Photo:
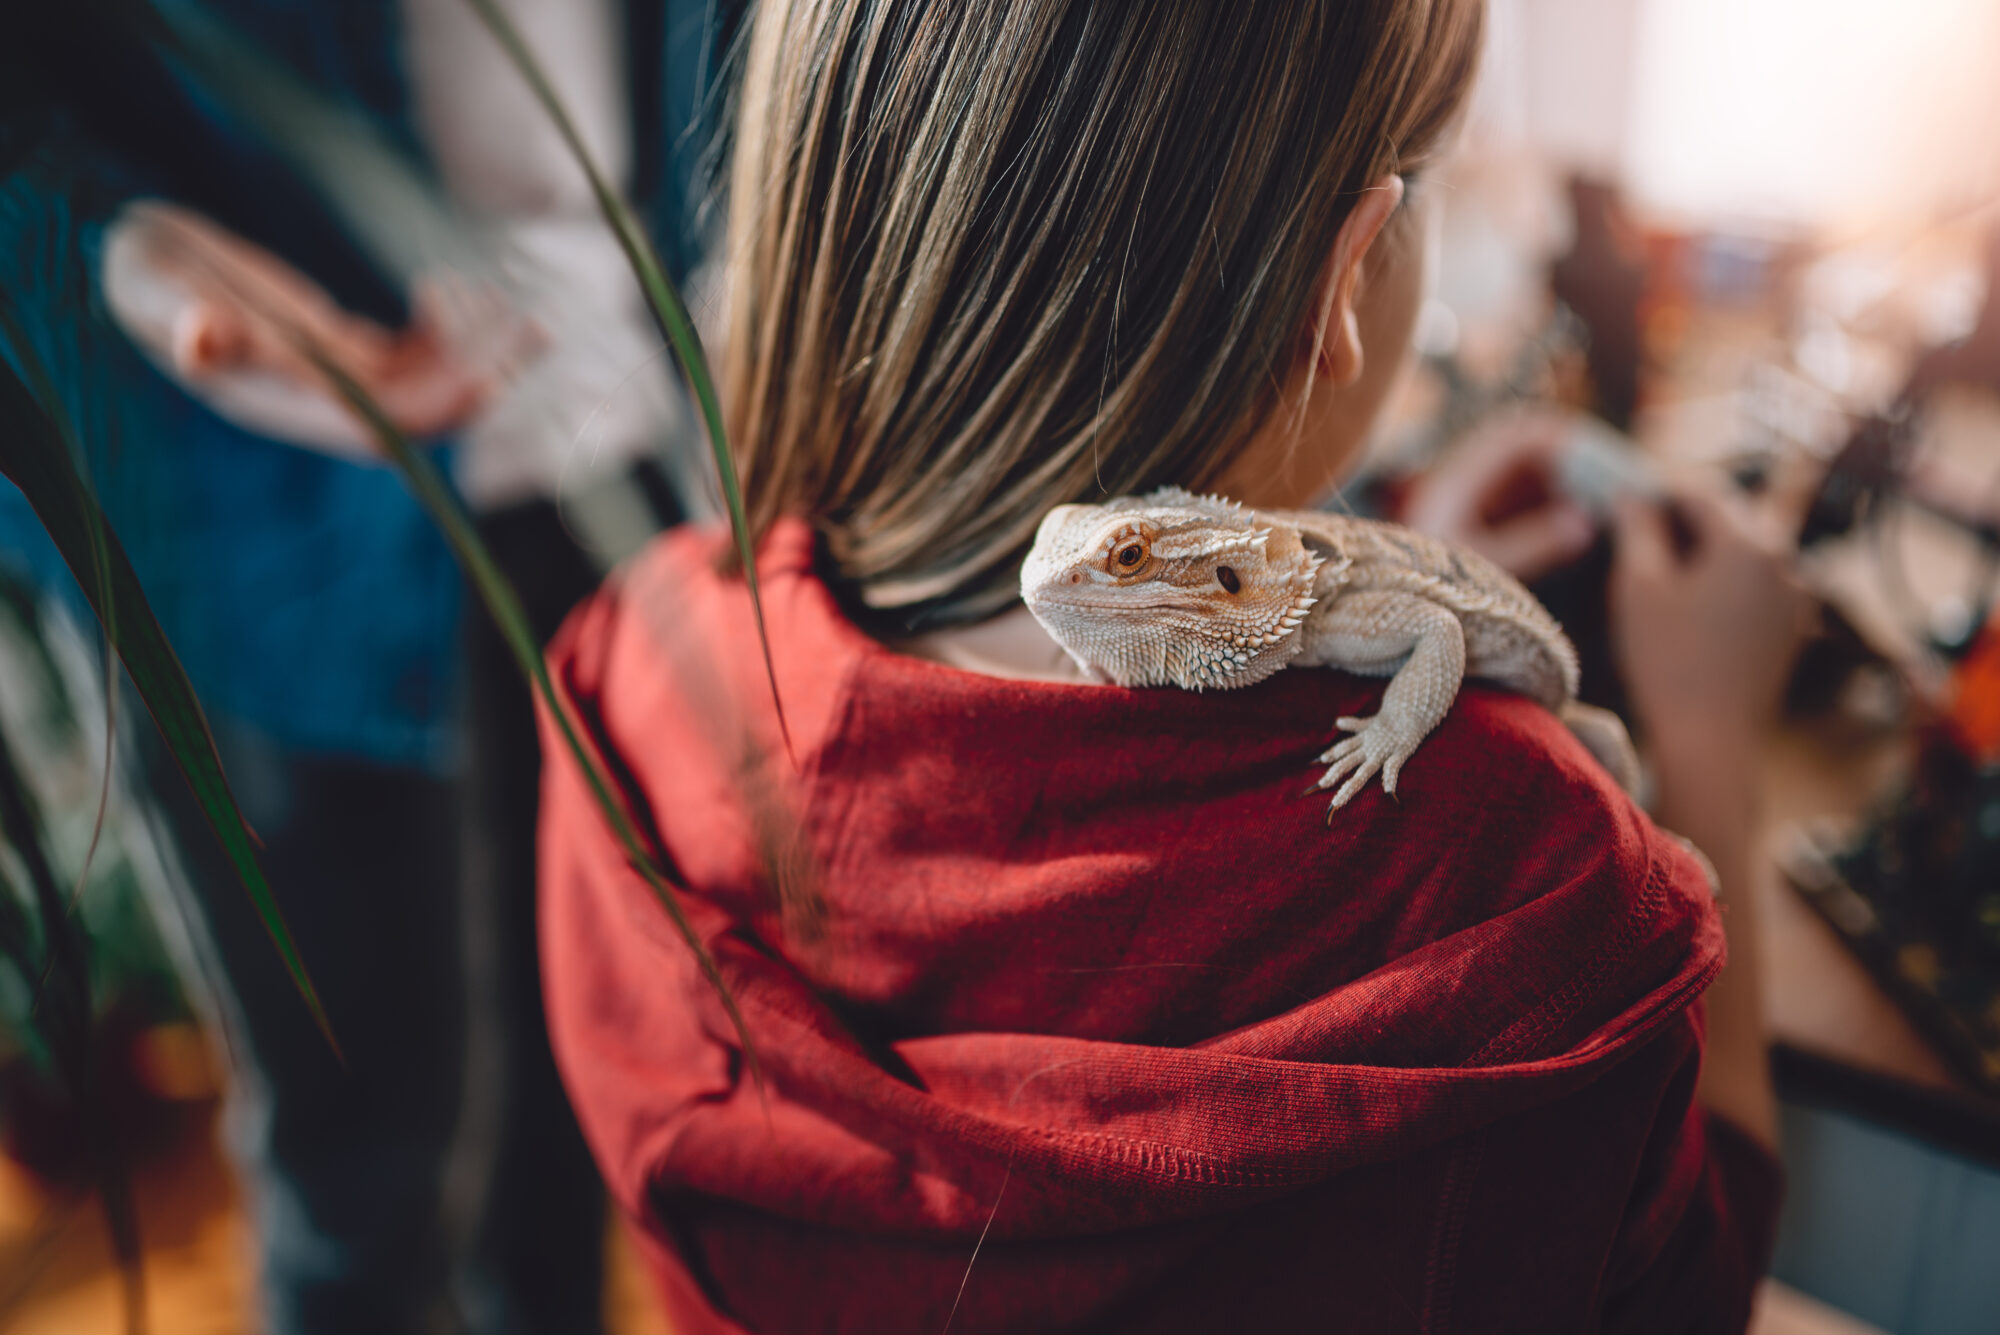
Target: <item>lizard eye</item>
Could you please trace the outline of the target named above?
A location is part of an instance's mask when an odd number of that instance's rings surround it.
[[[1108,572],[1119,579],[1138,579],[1150,576],[1152,572],[1152,534],[1138,524],[1130,524],[1115,533],[1103,558]]]
[[[1233,595],[1241,591],[1241,582],[1233,568],[1224,565],[1217,567],[1216,574],[1218,581],[1225,590]]]

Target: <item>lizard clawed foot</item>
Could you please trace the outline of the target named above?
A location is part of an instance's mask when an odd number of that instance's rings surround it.
[[[1340,784],[1329,808],[1328,819],[1356,795],[1379,773],[1386,793],[1394,797],[1401,768],[1423,739],[1407,737],[1405,730],[1379,714],[1368,718],[1343,717],[1337,720],[1337,726],[1355,735],[1343,739],[1318,758],[1332,766],[1315,786],[1319,792]]]

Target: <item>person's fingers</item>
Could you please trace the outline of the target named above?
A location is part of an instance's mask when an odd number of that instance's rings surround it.
[[[410,301],[410,320],[400,341],[406,345],[419,343],[441,347],[461,345],[474,339],[489,322],[492,313],[476,311],[470,287],[454,275],[435,273],[419,277],[412,286]]]
[[[293,327],[318,347],[321,352],[360,377],[389,374],[399,354],[400,334],[364,317],[355,316],[335,308],[310,321],[297,324]]]
[[[241,315],[232,305],[201,298],[178,313],[171,330],[171,355],[175,373],[190,379],[200,379],[240,366],[248,359],[252,341],[251,332]]]
[[[495,284],[475,282],[446,270],[417,279],[412,296],[412,321],[399,340],[397,367],[418,365],[434,359],[452,362],[463,374],[505,382],[515,378],[547,349],[549,340],[540,323],[518,309],[506,293]]]
[[[1655,502],[1626,497],[1617,501],[1614,508],[1614,531],[1617,545],[1616,564],[1618,569],[1634,577],[1651,578],[1665,574],[1676,566],[1675,547],[1667,513],[1664,507]]]
[[[1694,560],[1706,560],[1717,554],[1730,558],[1751,557],[1768,560],[1789,560],[1797,548],[1780,515],[1769,507],[1756,505],[1743,495],[1714,486],[1677,488],[1673,495],[1673,507],[1695,541]]]
[[[479,413],[490,397],[491,385],[480,379],[448,373],[403,378],[376,390],[375,396],[383,409],[402,431],[415,436],[429,436],[443,433],[464,425]]]
[[[1568,503],[1555,503],[1523,514],[1487,530],[1482,539],[1483,554],[1518,578],[1530,581],[1582,555],[1596,539],[1596,526],[1588,514]]]
[[[1523,469],[1549,468],[1567,438],[1571,425],[1567,415],[1543,408],[1522,408],[1491,418],[1472,430],[1442,469],[1440,480],[1459,494],[1476,498]]]
[[[1587,546],[1573,519],[1554,518],[1552,528],[1539,528],[1535,512],[1548,507],[1554,445],[1567,429],[1566,419],[1547,411],[1520,411],[1480,425],[1414,487],[1401,517],[1413,527],[1481,552],[1515,574],[1531,578]],[[1518,534],[1505,532],[1517,518],[1530,521]]]
[[[1781,500],[1774,499],[1767,501],[1760,498],[1757,504],[1746,499],[1740,508],[1746,532],[1758,549],[1768,555],[1788,561],[1797,554],[1796,534],[1799,525]]]

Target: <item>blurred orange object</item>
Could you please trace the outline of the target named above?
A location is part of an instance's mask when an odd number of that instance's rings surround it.
[[[1965,656],[1958,663],[1953,673],[1951,702],[1947,717],[1948,725],[1956,741],[1982,765],[2000,761],[2000,618],[1989,621]]]

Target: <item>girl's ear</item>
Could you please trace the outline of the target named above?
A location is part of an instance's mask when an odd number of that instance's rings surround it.
[[[1338,232],[1330,259],[1314,325],[1309,330],[1311,352],[1318,362],[1317,375],[1340,388],[1359,380],[1366,360],[1355,309],[1365,259],[1404,198],[1406,184],[1401,176],[1389,175],[1368,186]]]

